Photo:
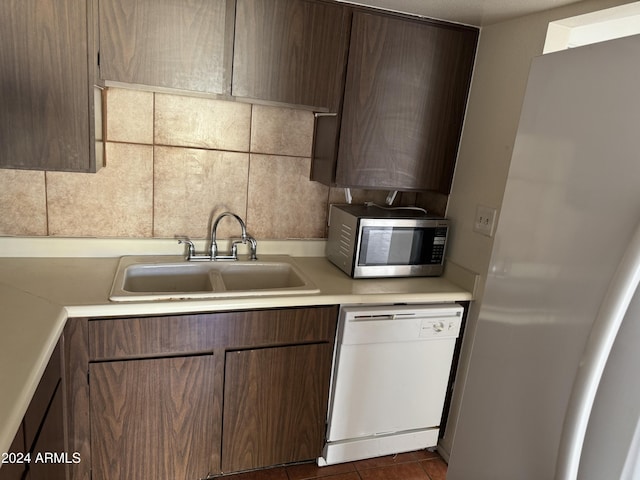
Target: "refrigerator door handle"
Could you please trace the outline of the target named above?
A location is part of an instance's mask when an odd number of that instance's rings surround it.
[[[627,457],[625,461],[621,475],[620,480],[632,480],[640,478],[640,419],[636,424],[636,426]]]
[[[566,413],[560,442],[556,467],[555,480],[573,480],[577,479],[581,453],[592,408],[600,381],[617,333],[640,281],[640,224],[639,224],[621,260],[611,281],[592,328],[583,353],[574,382]]]

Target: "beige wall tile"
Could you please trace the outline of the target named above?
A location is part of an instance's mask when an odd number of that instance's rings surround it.
[[[304,157],[310,157],[312,147],[314,120],[313,112],[286,108],[254,105],[252,115],[251,146],[251,152],[258,153]]]
[[[173,237],[177,235],[184,235],[194,238],[209,238],[209,221],[213,211],[216,215],[225,211],[231,211],[245,218],[246,213],[249,154],[174,147],[155,147],[154,197],[154,237]],[[224,239],[231,235],[239,236],[240,230],[238,225],[226,219],[219,225],[218,238]]]
[[[154,94],[150,92],[116,88],[108,88],[106,92],[106,141],[149,144],[153,144],[153,122]]]
[[[47,172],[47,196],[49,215],[49,235],[72,236],[85,236],[150,237],[152,233],[152,196],[153,146],[107,143],[106,148],[107,165],[95,174]]]
[[[44,172],[18,170],[0,169],[0,235],[13,235],[38,236],[47,235],[47,221],[45,187],[45,176]]]
[[[193,147],[247,152],[249,150],[251,105],[243,103],[202,98],[163,94],[156,93],[155,98],[155,143],[161,145]]]
[[[250,162],[247,226],[250,232],[258,239],[313,238],[325,238],[326,213],[329,188],[321,184],[309,180],[310,158],[276,156],[252,154]]]
[[[325,236],[324,228],[328,189],[308,180],[313,128],[313,114],[307,111],[242,103],[116,88],[109,88],[106,93],[107,117],[107,166],[95,174],[0,170],[0,235],[120,236],[136,237],[188,235],[197,238],[208,237],[212,210],[216,215],[228,209],[250,221],[250,232],[260,238],[321,238]],[[218,232],[221,239],[239,235],[239,228],[231,219],[224,219]],[[250,177],[248,152],[250,148],[278,156],[255,155]],[[248,209],[249,181],[253,184],[253,206]]]

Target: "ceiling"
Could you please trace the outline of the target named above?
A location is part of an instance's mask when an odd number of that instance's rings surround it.
[[[579,0],[340,0],[345,2],[371,6],[399,12],[407,13],[476,26],[488,25],[512,18],[574,3]]]

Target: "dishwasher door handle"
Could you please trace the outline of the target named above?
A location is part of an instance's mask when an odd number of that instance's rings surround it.
[[[355,315],[349,318],[349,321],[371,321],[392,320],[411,319],[416,318],[416,313],[398,313],[396,314],[379,314],[381,315],[369,314]]]

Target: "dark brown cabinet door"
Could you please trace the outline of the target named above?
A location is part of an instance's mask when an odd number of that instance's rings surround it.
[[[336,174],[336,185],[391,190],[437,190],[445,193],[449,192],[461,132],[477,40],[477,29],[360,12],[354,12]]]
[[[324,110],[337,111],[341,99],[348,42],[349,14],[345,6],[319,1],[297,0],[237,0],[234,50],[232,95],[282,103],[308,106]]]
[[[230,80],[233,25],[233,8],[227,8],[228,0],[194,0],[186,1],[164,0],[99,0],[100,34],[100,77],[105,80],[222,94],[228,93]]]
[[[65,480],[67,476],[67,461],[73,461],[72,453],[67,451],[64,433],[64,420],[65,416],[63,398],[64,381],[62,379],[63,374],[62,367],[63,363],[61,354],[64,340],[61,339],[53,353],[28,408],[23,420],[25,440],[26,445],[31,445],[30,450],[32,454],[28,479],[33,480]],[[63,456],[54,461],[48,460],[46,456],[54,453]]]
[[[49,170],[94,171],[96,167],[92,133],[93,90],[90,86],[88,61],[91,42],[88,20],[89,1],[83,0],[2,0],[0,7],[0,167]]]
[[[56,391],[53,397],[37,439],[33,448],[32,461],[29,467],[29,480],[65,480],[67,477],[67,464],[74,461],[73,453],[68,451],[65,447],[65,443],[63,434],[64,430],[63,401],[62,387],[60,386]],[[41,461],[42,459],[47,460],[46,456],[53,453],[59,455],[56,461]],[[81,458],[75,458],[75,461],[81,461]]]
[[[64,423],[66,417],[63,392],[65,383],[62,377],[62,345],[65,340],[61,338],[52,355],[26,412],[21,425],[11,446],[9,452],[20,455],[16,458],[25,463],[7,463],[0,466],[0,480],[18,480],[22,479],[37,480],[67,480],[67,462],[72,462],[74,457],[66,447],[66,443]],[[27,453],[28,459],[23,458]]]
[[[0,465],[0,480],[22,480],[26,470],[26,463],[13,463],[9,462],[4,464]],[[23,426],[21,425],[8,451],[6,452],[0,452],[0,454],[5,453],[18,455],[22,455],[26,453]]]
[[[214,388],[214,355],[90,363],[90,399],[92,480],[169,479],[197,479],[206,477],[213,470],[211,453],[214,440],[213,392]]]
[[[230,352],[226,353],[222,454],[222,471],[227,472],[244,470],[285,463],[314,459],[320,455],[323,443],[331,365],[332,344],[311,344]]]
[[[287,462],[312,459],[320,454],[323,443],[332,355],[339,307],[332,305],[312,308],[291,308],[224,312],[170,316],[109,319],[69,319],[65,331],[66,343],[65,356],[69,442],[69,451],[82,454],[82,462],[69,466],[73,479],[198,479],[217,474]]]

